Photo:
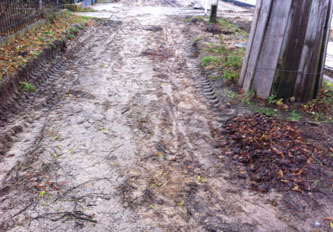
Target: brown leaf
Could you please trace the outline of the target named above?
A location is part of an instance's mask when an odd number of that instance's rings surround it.
[[[45,192],[46,188],[47,187],[37,184],[35,184],[34,187],[39,190],[44,190]]]

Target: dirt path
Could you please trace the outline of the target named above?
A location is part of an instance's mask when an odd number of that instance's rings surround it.
[[[267,193],[263,202],[263,195],[241,189],[230,180],[212,145],[211,128],[219,126],[218,117],[201,96],[200,83],[200,68],[196,59],[191,58],[191,41],[186,37],[184,15],[193,13],[189,9],[175,8],[176,2],[166,1],[158,6],[153,2],[138,3],[128,2],[104,5],[106,10],[122,21],[101,22],[99,26],[90,28],[81,39],[84,46],[74,59],[74,65],[66,69],[51,86],[49,96],[35,101],[34,106],[13,117],[5,127],[12,128],[22,124],[23,131],[13,138],[14,144],[0,166],[1,187],[0,196],[1,208],[0,231],[213,231],[285,231],[308,230],[310,222],[299,224],[302,219],[280,211],[272,203],[281,200],[281,194]],[[51,104],[45,104],[48,99],[57,99]]]

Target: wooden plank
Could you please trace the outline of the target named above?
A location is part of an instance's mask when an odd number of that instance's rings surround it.
[[[257,69],[254,76],[253,81],[251,88],[255,90],[258,97],[266,99],[270,96],[272,86],[278,62],[279,55],[281,50],[289,14],[292,0],[281,0],[277,1],[273,1],[269,22],[264,34],[264,38],[257,65]]]
[[[248,43],[245,56],[244,58],[242,67],[239,80],[238,83],[242,86],[244,81],[245,75],[248,65],[248,61],[252,48],[254,40],[254,36],[256,32],[258,24],[258,19],[260,14],[262,3],[263,0],[258,0],[257,3],[253,19],[250,33],[248,41]]]
[[[271,10],[272,0],[262,0],[262,7],[259,14],[258,19],[257,29],[256,29],[251,50],[249,51],[250,53],[248,60],[247,68],[246,68],[244,76],[243,89],[245,92],[249,90],[251,86],[254,74],[255,74],[258,58],[261,48],[264,35],[266,26],[267,26],[269,19]]]
[[[330,30],[332,21],[333,5],[333,1],[331,0],[329,0],[328,10],[324,32],[325,32],[323,44],[325,45],[322,48],[322,53],[321,51],[322,56],[321,59],[320,70],[324,71],[325,62],[326,64],[327,52],[328,44],[330,36]],[[319,79],[316,84],[316,88],[315,90],[314,97],[318,97],[317,96],[319,93],[321,86],[322,88],[323,77],[323,73],[322,73],[319,78]]]
[[[328,9],[328,1],[317,0],[313,0],[309,23],[307,26],[307,32],[304,47],[302,52],[301,59],[296,82],[295,86],[294,95],[298,101],[305,101],[313,98],[316,79],[319,75],[308,75],[311,73],[316,73],[322,71],[318,68],[321,49],[320,49],[323,41],[324,33],[324,27],[326,20]]]
[[[289,98],[293,96],[294,88],[297,76],[297,73],[300,61],[300,57],[303,49],[306,33],[306,28],[307,27],[303,26],[308,24],[311,10],[312,0],[294,0],[292,4],[286,31],[283,42],[278,65],[278,70],[275,75],[271,94],[276,95],[278,99],[283,98]],[[283,71],[285,70],[292,70],[290,71]]]

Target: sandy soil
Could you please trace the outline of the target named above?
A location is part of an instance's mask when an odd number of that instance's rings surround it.
[[[0,231],[312,231],[315,219],[329,213],[330,208],[323,208],[316,205],[310,208],[294,195],[288,195],[297,213],[284,205],[284,195],[274,192],[263,194],[244,189],[235,179],[230,179],[230,173],[217,156],[218,150],[214,149],[211,130],[220,126],[218,113],[219,101],[215,99],[206,100],[200,92],[204,84],[198,60],[193,55],[193,49],[185,19],[186,15],[203,14],[188,7],[189,3],[169,1],[124,1],[117,3],[96,5],[97,13],[111,15],[112,21],[102,21],[85,32],[81,39],[83,47],[72,60],[73,64],[61,72],[58,79],[48,84],[51,88],[45,97],[36,99],[32,107],[27,105],[26,110],[13,116],[6,125],[7,130],[21,124],[23,131],[12,138],[13,145],[0,165]]]

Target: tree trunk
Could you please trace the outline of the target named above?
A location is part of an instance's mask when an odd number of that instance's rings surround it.
[[[267,99],[271,95],[286,99],[291,97],[295,97],[297,101],[306,101],[316,97],[322,84],[323,72],[326,54],[327,44],[329,39],[332,9],[332,0],[257,0],[257,4],[249,39],[248,45],[241,72],[239,83],[245,91],[254,90],[259,98]]]

